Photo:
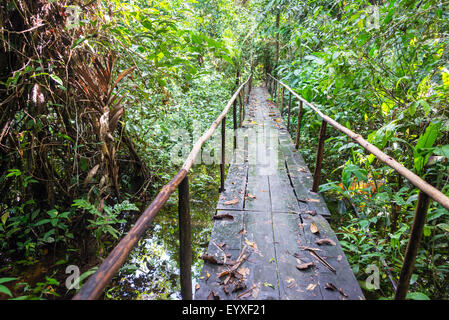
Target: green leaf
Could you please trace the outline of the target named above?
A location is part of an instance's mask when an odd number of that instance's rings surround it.
[[[3,293],[10,296],[10,297],[14,297],[13,296],[11,292],[6,286],[0,285],[0,293]]]
[[[421,173],[424,166],[427,162],[431,152],[434,150],[430,149],[433,145],[437,138],[440,126],[440,123],[430,123],[426,130],[424,134],[419,137],[416,145],[414,149],[414,165],[417,172]]]
[[[430,300],[430,298],[426,295],[424,293],[418,292],[411,292],[407,294],[406,299],[417,300]]]
[[[9,212],[6,213],[1,216],[1,220],[3,224],[4,225],[5,225],[7,220],[9,216]]]
[[[16,277],[3,277],[5,278],[0,278],[0,284],[16,280],[19,278]]]
[[[445,146],[440,146],[435,148],[433,152],[434,154],[439,156],[443,156],[449,159],[449,145],[443,145]]]
[[[63,83],[62,79],[57,76],[58,75],[51,74],[49,75],[51,79],[52,79],[58,84],[62,86],[63,84]]]
[[[417,104],[418,103],[415,102],[411,103],[411,104],[408,109],[410,115],[413,116],[416,112],[417,108]]]

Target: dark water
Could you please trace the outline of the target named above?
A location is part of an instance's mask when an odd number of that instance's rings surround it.
[[[105,299],[151,299],[180,299],[179,270],[179,253],[177,192],[175,192],[157,216],[149,229],[131,254],[127,262],[115,278],[109,288],[105,290]],[[211,218],[215,211],[219,195],[219,165],[201,166],[194,167],[189,175],[190,187],[190,194],[193,260],[192,271],[192,282],[194,287],[204,262],[198,258],[206,251],[213,224]]]

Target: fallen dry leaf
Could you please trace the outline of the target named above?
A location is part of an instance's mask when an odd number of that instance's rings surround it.
[[[303,200],[303,201],[310,202],[321,202],[319,201],[321,200],[317,199],[310,198],[308,199]]]
[[[234,200],[230,200],[223,203],[225,205],[233,205],[238,203],[240,201],[236,198],[232,199]]]
[[[236,284],[235,283],[234,289],[233,287],[232,293],[234,293],[238,291],[245,290],[247,287],[245,283],[240,281]]]
[[[206,273],[206,281],[210,278],[210,274],[207,270]]]
[[[248,276],[250,271],[249,268],[245,267],[241,267],[243,268],[239,268],[238,271],[239,273],[245,277]]]
[[[219,279],[220,278],[231,273],[231,271],[229,270],[226,270],[222,271],[222,272],[218,274]]]
[[[306,290],[310,291],[314,290],[317,285],[318,284],[312,284],[312,283],[308,285],[306,289]]]
[[[319,229],[318,228],[314,222],[312,222],[310,226],[310,230],[313,234],[317,234],[319,233]]]
[[[220,299],[217,293],[213,291],[211,291],[207,297],[207,300],[220,300]]]
[[[299,270],[304,270],[308,269],[313,266],[314,266],[314,263],[312,262],[307,262],[309,263],[304,263],[296,265],[296,268]]]
[[[231,215],[226,213],[222,213],[224,214],[217,214],[212,217],[213,220],[220,220],[224,219],[229,220],[233,220],[234,218],[235,217]]]
[[[317,214],[316,211],[317,210],[308,210],[304,212],[304,213],[314,216]]]
[[[342,259],[342,255],[338,255],[337,257],[337,261],[341,261]]]
[[[340,294],[344,296],[344,297],[348,297],[348,296],[342,289],[341,287],[339,290]]]
[[[196,284],[195,287],[195,291],[199,290],[200,288],[200,284]]]
[[[336,286],[331,283],[326,283],[325,288],[326,289],[334,291],[337,291],[338,290]]]
[[[256,199],[256,196],[249,193],[248,192],[248,197],[252,199]]]
[[[206,254],[204,254],[199,258],[201,259],[212,264],[222,264],[222,262],[218,262],[218,261],[214,256]]]
[[[327,244],[335,246],[336,244],[333,240],[328,238],[323,238],[325,239],[317,239],[316,238],[315,243],[319,245]]]

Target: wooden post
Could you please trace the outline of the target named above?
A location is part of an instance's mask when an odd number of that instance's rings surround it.
[[[315,168],[314,172],[313,181],[312,192],[318,192],[318,188],[320,181],[321,170],[323,155],[324,147],[324,143],[326,131],[326,122],[323,118],[319,134],[319,139],[317,152],[316,157]]]
[[[278,110],[280,106],[279,105],[280,100],[279,97],[281,94],[281,86],[280,83],[277,87],[276,98],[276,105],[278,106]]]
[[[233,118],[234,140],[234,149],[238,148],[237,147],[236,128],[237,130],[237,99],[235,99],[233,103]],[[235,86],[234,92],[238,87],[239,85],[239,72],[237,71]]]
[[[297,131],[295,147],[297,151],[299,147],[300,136],[301,126],[302,117],[303,113],[303,102],[301,99],[299,102],[299,106],[297,124]]]
[[[421,190],[418,195],[418,199],[409,240],[406,250],[405,255],[395,296],[395,300],[404,300],[406,296],[413,271],[417,253],[422,236],[429,204],[430,200],[429,196]]]
[[[281,95],[280,106],[280,110],[281,120],[282,118],[283,113],[284,101],[284,87],[282,87],[281,90]]]
[[[243,104],[241,92],[240,91],[238,98],[239,96],[239,127],[242,127],[243,117]]]
[[[273,93],[272,97],[275,101],[277,98],[277,86],[278,86],[277,82],[273,80],[274,87],[273,89],[274,95]]]
[[[225,154],[226,152],[225,147],[226,131],[225,133],[226,123],[226,117],[224,117],[222,121],[221,139],[221,154],[220,173],[220,189],[219,191],[220,193],[224,191],[224,187],[225,173],[224,175],[225,167]]]
[[[192,276],[191,271],[192,259],[191,236],[190,206],[189,197],[189,186],[188,175],[181,182],[178,187],[179,199],[178,205],[179,223],[180,254],[180,271],[181,295],[183,300],[192,300]]]
[[[287,128],[288,133],[290,129],[290,125],[291,111],[290,113],[291,108],[292,96],[291,92],[289,90],[289,96],[288,109],[287,113],[288,111],[287,127]]]

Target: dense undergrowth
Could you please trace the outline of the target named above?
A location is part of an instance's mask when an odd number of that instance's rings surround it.
[[[196,137],[204,131],[221,111],[234,88],[236,71],[241,70],[241,77],[247,76],[248,55],[238,44],[245,35],[244,26],[252,21],[240,7],[229,6],[228,2],[140,1],[28,1],[1,1],[2,33],[1,71],[0,164],[1,217],[0,230],[0,286],[2,297],[23,299],[44,298],[70,298],[76,291],[66,284],[68,265],[78,267],[83,281],[109,252],[163,185],[169,181],[179,168],[179,161],[173,161],[173,147],[183,139],[185,152]],[[199,176],[191,188],[200,195],[214,185],[215,175],[200,167],[194,170],[193,176]],[[177,233],[176,219],[171,219],[171,233]],[[182,134],[174,134],[182,128]]]
[[[448,195],[449,121],[447,111],[449,86],[448,53],[448,26],[447,3],[439,1],[393,1],[307,1],[300,4],[289,1],[272,1],[267,5],[280,10],[280,58],[274,72],[307,100],[314,103],[328,115],[357,133]],[[347,137],[328,126],[321,190],[330,199],[339,200],[339,205],[335,207],[333,221],[352,268],[362,286],[373,272],[366,268],[373,264],[380,270],[380,288],[365,291],[369,298],[389,298],[394,293],[392,283],[398,280],[419,191],[393,170],[367,153]],[[448,211],[433,201],[429,209],[424,233],[411,282],[410,298],[447,299],[449,270],[448,265]],[[321,120],[310,110],[306,108],[302,125],[301,150],[309,165],[313,167]],[[266,33],[273,33],[274,16],[266,29]]]

